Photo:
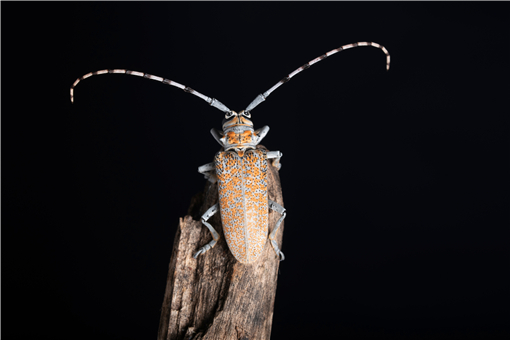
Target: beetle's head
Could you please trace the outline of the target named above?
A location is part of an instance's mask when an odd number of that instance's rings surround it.
[[[253,131],[253,122],[249,119],[251,116],[249,112],[242,111],[238,113],[234,111],[231,111],[225,115],[225,118],[222,123],[222,127],[225,134],[230,131],[234,131],[236,132],[249,130]]]

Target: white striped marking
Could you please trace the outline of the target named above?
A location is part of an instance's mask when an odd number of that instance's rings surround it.
[[[162,82],[163,80],[163,78],[161,77],[154,76],[150,75],[149,78],[155,80]]]

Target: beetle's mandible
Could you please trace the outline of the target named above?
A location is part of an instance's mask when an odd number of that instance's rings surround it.
[[[384,46],[372,42],[359,42],[351,44],[344,45],[312,60],[289,74],[263,94],[259,94],[243,111],[236,113],[217,100],[206,96],[188,87],[173,81],[141,72],[119,69],[103,70],[89,73],[77,79],[70,88],[71,102],[74,102],[74,89],[80,81],[94,75],[113,73],[127,74],[147,78],[177,87],[206,101],[211,105],[226,113],[221,132],[212,128],[211,133],[224,150],[217,153],[214,162],[201,166],[197,169],[211,182],[218,182],[219,202],[207,210],[202,216],[202,222],[211,232],[213,240],[198,250],[194,256],[195,258],[213,248],[219,239],[219,233],[206,221],[219,211],[227,244],[234,257],[242,263],[251,263],[257,260],[264,248],[268,235],[268,210],[272,209],[281,215],[269,237],[269,241],[280,260],[285,258],[276,241],[276,235],[281,224],[286,215],[285,208],[268,198],[267,187],[267,166],[273,166],[280,170],[282,153],[278,151],[268,151],[256,148],[269,130],[268,125],[254,131],[250,112],[263,101],[278,87],[303,70],[324,59],[342,50],[360,46],[372,46],[380,49],[386,54],[386,70],[390,68],[390,55]]]

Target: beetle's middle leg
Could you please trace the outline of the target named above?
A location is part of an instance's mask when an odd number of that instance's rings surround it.
[[[212,183],[214,183],[217,181],[217,177],[215,171],[215,163],[213,162],[200,166],[198,169],[198,172],[205,175],[204,176],[205,178]]]
[[[267,159],[272,159],[273,157],[272,165],[278,169],[279,171],[281,168],[280,158],[284,155],[279,151],[269,151],[267,154]]]
[[[281,214],[282,215],[278,221],[277,222],[273,230],[269,236],[270,241],[276,253],[280,258],[280,261],[282,261],[286,258],[279,248],[276,241],[276,234],[279,228],[281,223],[286,216],[285,208],[284,208],[280,205],[272,200],[268,200],[268,204],[271,209]]]
[[[217,231],[212,227],[212,225],[207,222],[207,220],[219,211],[219,203],[217,203],[210,208],[202,215],[201,219],[203,224],[208,228],[212,235],[213,239],[213,240],[200,249],[194,256],[194,258],[196,258],[201,254],[206,253],[209,249],[213,248],[219,239],[219,235]]]

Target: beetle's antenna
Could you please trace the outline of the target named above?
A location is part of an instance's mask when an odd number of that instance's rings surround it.
[[[325,54],[314,59],[294,71],[285,77],[279,82],[267,91],[262,94],[259,94],[248,106],[244,111],[248,112],[252,110],[259,104],[265,100],[273,91],[283,84],[290,80],[292,77],[316,63],[340,51],[355,47],[362,46],[372,46],[381,49],[386,55],[386,69],[389,70],[390,64],[390,56],[388,52],[385,47],[376,43],[372,42],[358,42],[355,43],[344,45],[336,49],[330,51]]]
[[[70,94],[71,102],[74,103],[74,89],[80,81],[92,76],[97,75],[113,73],[125,74],[137,76],[154,80],[170,85],[177,87],[202,99],[208,102],[212,106],[226,113],[230,113],[232,111],[223,104],[214,98],[208,97],[188,87],[176,82],[156,76],[141,72],[127,70],[125,69],[107,69],[88,73],[81,77],[76,80],[73,84],[70,89]]]

